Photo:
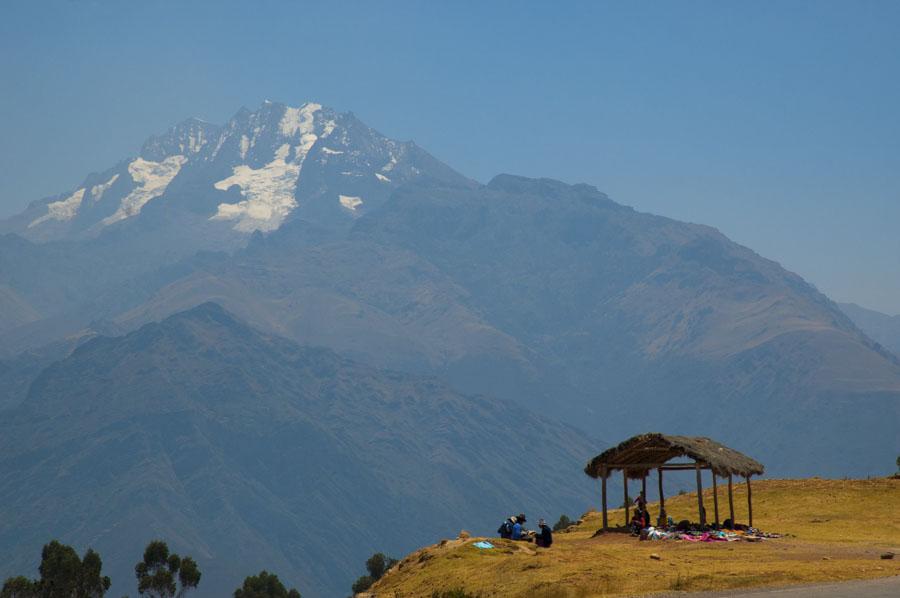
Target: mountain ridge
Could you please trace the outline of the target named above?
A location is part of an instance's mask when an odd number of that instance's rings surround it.
[[[199,595],[223,595],[238,585],[243,576],[264,567],[274,568],[309,595],[337,595],[353,581],[350,571],[376,550],[404,551],[423,539],[469,527],[488,528],[513,496],[523,509],[576,509],[590,494],[590,483],[572,484],[567,471],[577,471],[583,453],[597,445],[575,429],[517,410],[515,427],[509,425],[510,404],[457,394],[438,381],[359,365],[322,348],[309,348],[253,330],[217,305],[209,302],[119,337],[94,337],[42,372],[31,385],[27,399],[0,423],[0,496],[5,507],[0,530],[0,551],[17,556],[2,566],[9,574],[52,535],[68,543],[89,543],[102,553],[118,592],[127,587],[134,561],[149,537],[165,537],[174,549],[195,555],[205,576]],[[539,480],[518,474],[522,462],[544,471]],[[16,523],[29,520],[27,531]],[[61,499],[67,508],[52,508]]]
[[[650,411],[711,411],[713,421],[725,421],[729,403],[711,395],[734,396],[733,382],[740,379],[745,400],[762,391],[776,412],[782,399],[809,403],[816,397],[881,397],[900,391],[897,358],[867,338],[835,304],[799,276],[733,242],[714,228],[645,214],[615,202],[592,186],[503,174],[480,186],[462,177],[433,177],[423,174],[394,187],[380,203],[352,216],[344,205],[338,225],[326,218],[291,217],[274,230],[250,234],[237,246],[216,246],[220,253],[161,253],[113,276],[103,289],[94,277],[72,279],[76,309],[0,331],[0,343],[8,352],[74,334],[96,320],[107,320],[126,330],[210,300],[218,301],[260,329],[303,342],[314,342],[375,366],[443,377],[466,392],[485,393],[517,401],[535,410],[552,403],[565,420],[588,426],[600,424],[604,435],[630,429],[626,406],[606,409],[614,395],[651,406]],[[131,237],[122,229],[87,242],[95,251],[83,270],[114,269]],[[161,219],[145,232],[155,247],[168,247],[158,232],[169,226],[171,201],[162,200],[141,212]],[[240,117],[280,125],[289,110],[303,111],[273,104]],[[18,249],[42,255],[61,253],[52,242]],[[807,460],[784,474],[811,473],[816,451],[809,449]],[[198,179],[176,195],[219,178],[197,171]],[[323,178],[320,198],[333,193],[334,185]],[[771,451],[760,438],[744,448]],[[190,140],[191,122],[176,140]],[[801,350],[818,356],[812,362],[796,351]],[[860,466],[844,461],[833,468]],[[748,363],[762,369],[751,375]],[[773,376],[775,387],[761,381]],[[264,156],[249,167],[264,165]]]
[[[896,356],[900,356],[900,315],[890,315],[863,307],[853,303],[840,303],[839,307],[851,318],[860,329],[886,349]]]

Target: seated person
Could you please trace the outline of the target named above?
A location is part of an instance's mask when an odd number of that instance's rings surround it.
[[[630,524],[631,529],[633,535],[638,535],[645,526],[643,514],[642,515],[641,511],[636,509],[632,517]]]
[[[521,540],[525,539],[524,535],[528,532],[526,531],[523,525],[526,522],[526,518],[524,512],[515,517],[515,521],[512,530],[511,540]]]
[[[512,516],[505,520],[497,530],[500,538],[505,539],[511,539],[513,527],[516,521],[516,517]]]
[[[536,537],[535,542],[538,547],[549,548],[552,544],[553,541],[551,528],[546,523],[544,519],[539,519],[539,532]]]

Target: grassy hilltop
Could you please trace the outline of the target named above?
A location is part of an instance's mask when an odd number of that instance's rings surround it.
[[[787,534],[784,538],[755,543],[693,543],[674,541],[640,542],[629,535],[614,533],[593,537],[600,524],[600,513],[593,511],[586,513],[581,524],[567,533],[554,533],[555,543],[550,550],[535,549],[533,544],[491,539],[497,549],[479,550],[470,544],[481,538],[445,541],[410,554],[370,590],[381,597],[431,596],[433,592],[460,588],[473,595],[572,597],[647,594],[677,590],[695,591],[833,581],[900,575],[900,558],[881,560],[880,555],[886,551],[900,552],[900,479],[846,480],[812,480],[761,480],[753,483],[754,524],[766,531]],[[696,493],[668,498],[666,508],[675,519],[696,519]],[[746,485],[735,486],[736,520],[746,521]],[[621,509],[610,511],[610,525],[622,524],[625,513]],[[727,517],[727,493],[720,487],[720,517]],[[708,513],[712,519],[712,490],[703,494]],[[653,503],[650,510],[655,516],[658,506]]]

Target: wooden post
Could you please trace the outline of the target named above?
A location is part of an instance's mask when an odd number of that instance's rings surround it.
[[[748,524],[751,528],[753,525],[752,500],[752,495],[751,488],[750,477],[749,474],[746,478],[747,487],[748,509]]]
[[[700,522],[701,525],[705,525],[706,521],[705,512],[703,504],[702,485],[701,471],[699,462],[695,462],[696,478],[697,485],[698,503]]]
[[[717,528],[720,526],[719,512],[717,490],[717,486],[716,473],[711,470],[712,476],[713,494],[714,506],[715,524]]]
[[[729,472],[728,479],[728,489],[729,509],[731,524],[731,528],[734,529],[735,523],[735,516],[733,499],[732,476]]]
[[[663,488],[663,470],[660,468],[658,468],[658,484],[659,496],[660,510],[658,522],[659,526],[664,526],[666,523],[666,519],[667,515],[665,509],[664,495]]]
[[[608,530],[607,501],[607,471],[606,466],[603,466],[601,472],[602,500],[602,522],[604,531]]]
[[[624,497],[625,519],[625,526],[628,527],[630,520],[630,509],[628,491],[628,484],[627,469],[623,467],[623,477]]]

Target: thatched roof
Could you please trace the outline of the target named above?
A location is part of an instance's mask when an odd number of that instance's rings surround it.
[[[655,433],[649,433],[633,437],[593,458],[584,469],[585,473],[594,478],[600,478],[604,464],[607,469],[607,477],[612,471],[628,468],[628,472],[629,477],[642,477],[649,469],[645,466],[659,467],[674,458],[685,456],[710,467],[717,475],[726,476],[730,474],[742,476],[761,475],[764,471],[763,465],[751,458],[737,451],[705,437],[672,436]],[[644,465],[643,469],[627,467],[629,464]]]

